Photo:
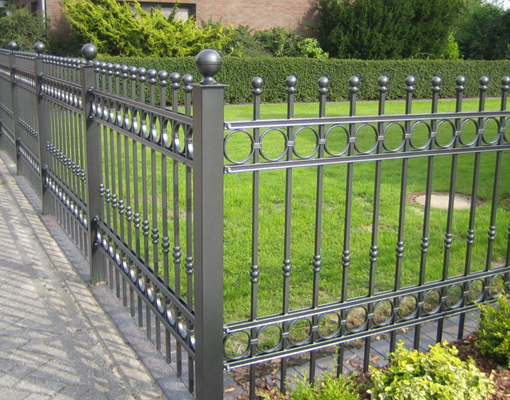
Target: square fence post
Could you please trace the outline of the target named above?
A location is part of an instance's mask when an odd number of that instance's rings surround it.
[[[16,58],[15,51],[18,50],[18,45],[14,42],[9,42],[9,48],[11,49],[10,60],[11,84],[11,94],[12,103],[13,132],[15,147],[14,159],[13,161],[16,165],[16,174],[20,174],[20,169],[19,144],[20,140],[19,135],[20,131],[19,122],[19,101],[16,86],[15,80],[16,76]]]
[[[87,227],[88,239],[88,255],[90,266],[90,281],[94,283],[105,280],[105,272],[104,257],[98,249],[96,242],[97,225],[96,218],[101,218],[102,202],[102,198],[100,195],[99,188],[102,181],[102,161],[100,127],[99,124],[90,118],[93,100],[90,90],[94,88],[96,79],[92,61],[97,54],[97,50],[94,45],[87,44],[82,49],[82,55],[87,60],[87,64],[81,67],[82,81],[82,104],[83,120],[85,136],[85,150],[87,197],[87,217],[88,223]]]
[[[40,169],[42,214],[51,214],[53,211],[51,194],[46,185],[46,171],[51,162],[51,155],[47,150],[47,146],[51,141],[51,129],[49,113],[41,93],[43,69],[43,59],[42,55],[45,49],[44,44],[39,42],[33,46],[38,55],[35,60],[36,98],[37,107],[35,111],[36,115],[38,135],[39,137],[39,155]]]
[[[213,77],[218,71],[221,65],[221,58],[214,50],[204,50],[196,57],[197,70],[205,77],[201,82],[193,87],[193,152],[194,227],[195,293],[196,367],[196,388],[195,392],[197,400],[219,400],[223,398],[223,134],[224,112],[224,85],[218,84]]]

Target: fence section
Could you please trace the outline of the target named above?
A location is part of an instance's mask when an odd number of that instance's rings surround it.
[[[196,296],[195,268],[204,269],[194,259],[194,247],[204,253],[201,243],[194,243],[193,226],[200,218],[207,225],[208,215],[193,217],[194,197],[208,173],[207,166],[193,176],[194,152],[204,154],[200,145],[193,147],[194,119],[201,117],[199,112],[192,113],[192,90],[197,98],[204,98],[217,109],[222,104],[223,88],[218,85],[211,86],[194,85],[192,76],[107,63],[92,62],[97,52],[92,45],[83,46],[84,61],[43,55],[44,46],[38,42],[35,47],[37,54],[18,52],[13,42],[11,50],[0,52],[1,118],[0,144],[17,163],[18,173],[26,177],[41,197],[44,213],[52,213],[91,264],[92,281],[105,280],[169,362],[174,362],[179,375],[185,376],[190,392],[210,391],[210,385],[221,386],[222,366],[221,346],[214,346],[216,368],[202,368],[195,374],[195,357],[201,363],[211,365],[203,351],[196,356],[197,349],[214,348],[206,343],[209,337],[221,342],[222,322],[216,321],[216,334],[204,334],[201,341],[196,339],[195,330],[205,332],[203,321],[195,321],[195,307],[208,315],[207,306],[195,305],[195,296],[203,299],[208,280],[200,280],[202,288]],[[217,175],[222,177],[221,131],[223,118],[219,118],[216,128],[208,122],[199,124],[198,134],[214,129],[218,133]],[[195,380],[208,380],[209,384],[195,385]],[[201,110],[210,119],[207,103]],[[216,99],[211,101],[208,88]],[[179,95],[185,102],[179,106]]]
[[[2,49],[0,52],[0,89],[3,94],[0,104],[0,114],[2,122],[1,130],[0,143],[1,147],[10,155],[11,159],[16,160],[17,158],[16,140],[14,132],[14,115],[12,83],[12,69],[11,65],[12,51]]]
[[[357,96],[360,80],[355,76],[349,81],[351,97],[346,117],[328,113],[326,99],[329,80],[321,77],[318,83],[319,103],[317,117],[298,118],[295,114],[294,95],[297,89],[297,79],[290,76],[287,80],[288,99],[286,117],[268,120],[260,119],[260,95],[263,89],[262,78],[253,79],[253,120],[225,122],[225,146],[226,200],[231,192],[236,198],[236,206],[252,215],[243,222],[232,213],[225,214],[226,253],[233,246],[241,247],[236,260],[225,258],[225,273],[245,271],[236,290],[251,294],[251,303],[235,315],[246,315],[246,321],[234,320],[226,324],[224,339],[225,364],[227,369],[250,366],[250,398],[255,398],[257,369],[261,363],[279,360],[281,389],[285,390],[288,366],[305,361],[309,364],[308,378],[315,379],[318,356],[338,354],[334,368],[342,374],[345,361],[343,355],[347,346],[364,346],[362,365],[366,372],[371,360],[373,338],[390,337],[388,352],[395,350],[399,332],[414,330],[414,347],[419,349],[421,327],[432,322],[437,325],[436,340],[442,341],[444,319],[459,317],[458,339],[463,337],[465,316],[476,308],[476,302],[493,300],[504,288],[509,288],[510,268],[508,186],[501,178],[510,167],[507,100],[510,78],[502,78],[500,106],[497,111],[485,111],[488,77],[482,77],[479,82],[480,94],[477,111],[462,111],[466,78],[457,78],[457,100],[448,104],[449,110],[438,113],[441,78],[433,78],[430,112],[413,113],[414,77],[406,79],[407,100],[402,105],[402,115],[385,115],[388,78],[380,77],[378,115],[357,115]],[[458,192],[470,199],[466,210],[459,210],[454,206]],[[447,199],[444,210],[433,209],[433,200],[440,195]],[[423,197],[423,207],[413,203],[417,197]],[[247,188],[240,195],[239,186]]]
[[[96,240],[99,249],[107,260],[106,269],[107,281],[133,315],[137,315],[139,324],[145,327],[147,336],[154,340],[157,348],[163,351],[169,361],[174,357],[180,374],[183,363],[181,350],[185,350],[189,387],[194,388],[194,349],[195,345],[193,303],[192,208],[192,150],[191,139],[193,126],[190,103],[192,77],[185,76],[185,86],[181,88],[179,75],[150,69],[123,66],[96,62],[94,66],[96,83],[89,92],[92,112],[89,117],[93,134],[99,138],[97,145],[100,149],[95,167],[97,176],[101,176],[99,187],[90,187],[101,197],[101,209]],[[185,94],[187,105],[184,113],[178,113],[178,96],[181,89]],[[168,85],[174,101],[167,105],[166,93]],[[160,93],[156,97],[156,87]]]
[[[343,373],[345,349],[353,343],[364,348],[363,369],[369,368],[372,345],[376,337],[390,337],[388,351],[394,350],[400,332],[414,330],[414,347],[419,348],[422,325],[436,323],[436,340],[441,341],[445,317],[458,317],[458,338],[463,336],[465,315],[475,309],[477,301],[492,301],[510,283],[510,184],[503,174],[510,168],[507,100],[510,78],[501,80],[501,97],[496,111],[486,111],[488,77],[479,81],[480,96],[476,110],[463,110],[464,77],[457,78],[457,99],[445,105],[439,101],[441,78],[433,78],[430,110],[413,110],[414,77],[406,79],[407,98],[399,112],[387,112],[388,77],[379,79],[380,101],[372,115],[357,115],[359,78],[349,80],[351,97],[346,113],[326,101],[329,79],[318,79],[318,108],[316,116],[298,114],[293,96],[299,88],[295,76],[286,80],[288,99],[283,117],[261,119],[262,78],[252,80],[254,100],[251,120],[224,122],[223,86],[214,81],[222,61],[216,52],[207,50],[197,56],[197,69],[205,78],[197,85],[190,75],[95,61],[96,51],[90,44],[83,47],[84,61],[43,55],[44,45],[35,44],[37,54],[17,52],[13,43],[10,51],[0,49],[0,145],[17,163],[18,173],[25,175],[41,197],[43,212],[53,214],[90,262],[92,281],[105,280],[169,362],[173,362],[197,399],[220,399],[223,395],[222,371],[249,366],[249,396],[255,399],[256,381],[266,362],[278,363],[282,391],[296,357],[309,364],[309,378],[315,379],[321,355],[337,353],[336,372]],[[432,205],[439,193],[447,198],[445,210],[436,210]],[[458,193],[468,199],[465,211],[455,208]]]

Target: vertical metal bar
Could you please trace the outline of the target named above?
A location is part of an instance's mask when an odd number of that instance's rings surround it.
[[[187,306],[190,311],[193,310],[193,278],[194,274],[193,251],[193,197],[192,168],[186,165],[186,260],[185,265],[187,277]],[[183,90],[185,94],[185,115],[192,117],[191,97],[193,77],[190,74],[183,76]],[[192,127],[188,126],[185,129],[185,155],[189,158],[193,157]],[[188,369],[189,387],[193,389],[195,381],[195,367],[193,358],[188,354]],[[175,90],[175,95],[174,104],[178,105],[178,94]]]
[[[446,226],[446,231],[444,241],[443,275],[442,278],[444,282],[448,277],[451,250],[453,242],[453,215],[455,208],[455,191],[457,180],[457,169],[458,155],[454,154],[452,157],[452,164],[450,172],[450,188],[448,198],[448,212]],[[438,319],[436,341],[441,343],[443,335],[444,318]],[[434,94],[439,93],[442,80],[438,77],[434,77],[432,80],[432,90]],[[442,311],[444,310],[447,292],[447,290],[444,286],[441,290],[441,297],[439,305],[439,310]],[[454,148],[458,147],[459,141],[459,136],[455,133],[452,146]],[[433,128],[437,139],[437,121],[432,120]],[[435,114],[437,111],[437,106],[432,110]],[[436,95],[433,99],[437,102]]]
[[[186,168],[186,262],[184,265],[186,269],[186,279],[187,283],[186,296],[186,301],[189,311],[193,310],[193,279],[195,266],[193,262],[193,191],[192,170],[189,164]],[[188,117],[192,116],[191,98],[193,78],[191,75],[185,75],[182,77],[184,96],[184,112]],[[193,158],[193,130],[191,126],[184,127],[185,134],[185,146],[184,153],[187,158]],[[195,362],[189,353],[188,358],[188,373],[189,387],[193,388],[195,384]],[[173,102],[177,106],[179,98],[175,90],[175,98]],[[195,331],[194,326],[189,329]]]
[[[169,261],[168,256],[170,244],[168,230],[168,188],[167,165],[167,157],[162,154],[161,167],[161,187],[162,217],[162,238],[161,245],[163,257],[163,277],[165,285],[169,287]],[[160,88],[160,106],[162,109],[166,109],[166,88],[168,84],[168,72],[164,71],[160,71],[158,75]],[[165,355],[167,363],[170,363],[171,359],[171,336],[169,330],[165,328]],[[160,128],[162,137],[161,139],[163,143],[167,143],[166,146],[170,143],[167,130],[167,121],[161,120],[160,123],[161,124]]]
[[[434,156],[428,157],[427,176],[425,194],[424,217],[422,232],[420,264],[420,269],[418,281],[418,285],[421,286],[425,283],[425,278],[427,259],[429,244],[430,219],[432,190],[434,166]],[[442,81],[440,77],[434,77],[432,80],[432,100],[431,113],[433,114],[437,113],[440,87]],[[435,149],[437,134],[437,120],[431,120],[431,128],[429,148],[431,150]],[[417,325],[415,328],[414,343],[420,343],[421,331],[421,325]],[[424,296],[421,291],[418,295],[418,303],[422,304]],[[419,317],[421,316],[422,312],[421,308],[419,307],[417,312]]]
[[[151,263],[153,267],[153,272],[155,277],[159,277],[158,248],[159,241],[158,218],[158,197],[157,188],[158,176],[156,160],[157,153],[155,149],[151,148],[150,166],[151,180],[152,187],[151,188],[152,210],[152,228],[151,232],[152,254]],[[155,96],[155,92],[157,72],[155,69],[151,69],[147,72],[149,87],[149,97],[150,105],[154,106],[156,105]],[[148,140],[157,141],[156,124],[156,120],[151,120],[146,122],[148,123]],[[147,334],[150,339],[151,336],[151,309],[147,304],[146,308],[147,326]],[[158,350],[160,347],[160,340],[159,321],[155,316],[154,320],[156,328],[156,343]]]
[[[398,235],[396,250],[396,266],[394,290],[396,292],[400,289],[402,266],[404,254],[404,243],[405,221],[407,187],[408,171],[409,158],[402,158],[401,184],[399,208]],[[405,81],[406,87],[406,94],[405,113],[409,116],[412,112],[412,103],[413,93],[415,89],[416,79],[414,76],[408,76]],[[411,129],[411,121],[407,120],[404,125],[405,130],[403,140],[404,140],[403,151],[405,153],[409,151],[412,134]],[[397,331],[392,331],[390,341],[390,352],[395,352]],[[395,308],[400,308],[400,299],[395,298]],[[397,322],[398,314],[394,312],[393,323]]]
[[[141,157],[142,179],[142,223],[143,245],[144,250],[143,257],[144,262],[148,265],[150,261],[149,256],[149,242],[148,238],[149,234],[148,205],[147,167],[146,148],[145,144],[141,143]],[[145,104],[145,83],[147,79],[147,69],[143,67],[138,67],[138,78],[140,93],[140,103]],[[143,326],[143,301],[140,295],[138,297],[138,321],[140,326]],[[140,122],[141,136],[145,139],[147,139],[146,132],[144,133],[143,128],[146,123],[145,117],[142,112],[140,115]],[[150,336],[150,325],[147,325],[147,336]],[[150,313],[147,313],[147,318],[149,318]]]
[[[259,208],[260,176],[258,171],[254,171],[252,177],[252,247],[251,251],[252,255],[252,261],[250,269],[251,285],[251,308],[250,317],[252,321],[256,321],[258,314],[258,285],[260,272],[258,263],[259,241]],[[252,78],[253,108],[253,121],[260,120],[260,110],[263,81],[260,77]],[[256,365],[250,365],[250,378],[249,392],[250,400],[255,399],[255,394],[256,386],[255,382],[256,378]],[[252,358],[258,353],[256,342],[258,329],[251,329],[250,333],[251,337],[250,352]],[[260,149],[256,145],[254,149],[253,160],[254,165],[260,161]],[[259,143],[260,139],[260,129],[256,127],[253,131],[253,137],[254,143]]]
[[[46,149],[47,144],[51,143],[51,124],[50,117],[46,102],[41,94],[42,90],[43,80],[42,76],[44,68],[42,54],[44,47],[35,60],[36,96],[38,128],[39,138],[39,153],[41,176],[41,196],[42,214],[48,214],[52,213],[52,202],[51,193],[48,189],[46,183],[46,171],[51,166],[52,158],[51,154]]]
[[[194,171],[193,181],[194,193],[194,216],[195,284],[196,374],[196,400],[219,400],[223,398],[223,227],[223,157],[224,85],[217,84],[213,77],[221,65],[221,59],[217,53],[211,50],[203,50],[197,57],[196,61],[198,70],[204,77],[200,85],[194,85],[193,91],[194,107],[193,117],[194,153],[193,159]]]
[[[351,227],[352,207],[353,183],[353,171],[354,165],[352,162],[347,164],[346,188],[345,197],[344,239],[343,243],[342,262],[342,279],[341,302],[346,302],[348,298],[349,278],[349,270],[351,261],[350,248]],[[349,116],[356,116],[357,93],[359,92],[360,79],[356,76],[352,76],[349,80],[350,105]],[[354,155],[355,150],[354,146],[356,141],[355,130],[356,128],[354,124],[349,124],[349,131],[348,156]],[[338,355],[337,375],[343,374],[343,362],[344,358],[345,344],[341,343]],[[344,309],[341,313],[341,321],[347,320],[347,314]],[[345,334],[346,329],[345,324],[341,324],[340,335]]]
[[[102,179],[101,163],[96,162],[101,156],[100,128],[98,124],[89,117],[92,107],[93,97],[88,88],[94,87],[95,79],[95,75],[92,63],[93,58],[97,55],[97,49],[92,45],[85,45],[82,50],[83,57],[87,60],[87,64],[82,66],[82,91],[83,119],[85,123],[85,135],[86,145],[85,149],[86,161],[86,177],[88,185],[87,198],[88,242],[88,253],[91,270],[90,272],[91,280],[94,283],[104,280],[105,276],[103,257],[97,249],[96,242],[96,218],[102,218],[102,201],[100,196],[99,189]]]
[[[469,276],[471,269],[471,259],[475,236],[476,201],[478,188],[479,174],[479,164],[480,158],[475,155],[475,161],[474,165],[470,208],[469,225],[466,239],[467,239],[466,255],[464,271],[464,276]],[[465,88],[466,78],[461,76],[456,79],[457,87],[457,101],[456,112],[462,112],[462,99]],[[462,313],[459,319],[458,336],[459,340],[463,336],[466,314]],[[469,283],[465,282],[463,286],[463,292],[462,305],[465,305],[468,301]],[[461,120],[456,118],[456,131],[459,136],[461,133]]]
[[[172,161],[173,184],[173,189],[172,193],[173,197],[173,235],[174,239],[173,244],[173,253],[175,292],[178,297],[181,297],[181,261],[180,228],[180,207],[179,200],[180,196],[179,183],[179,163],[176,159]],[[170,75],[172,94],[172,111],[178,112],[178,90],[180,86],[180,82],[181,76],[175,72]],[[176,153],[182,153],[182,150],[179,135],[179,126],[174,122],[172,122],[172,150]],[[181,377],[182,371],[182,347],[178,342],[176,345],[176,354],[177,374]]]
[[[137,257],[141,257],[140,240],[140,219],[139,206],[138,157],[137,141],[132,139],[132,154],[133,176],[133,197],[134,203],[133,226],[135,230],[134,246]],[[138,69],[134,66],[129,67],[129,76],[131,83],[131,99],[135,101],[137,97],[136,92],[138,74]],[[133,108],[129,108],[129,112],[131,113],[131,126],[136,130],[139,125],[137,118],[137,111]],[[131,314],[135,316],[135,296],[134,289],[130,288],[130,296]],[[141,312],[140,308],[137,308],[139,316],[139,326],[141,323]],[[140,302],[137,303],[140,307]]]
[[[21,128],[20,130],[18,119],[19,119],[19,100],[17,87],[16,82],[17,73],[16,64],[16,55],[15,51],[18,50],[18,45],[14,42],[10,42],[9,47],[11,48],[10,61],[11,85],[11,90],[10,90],[12,110],[13,126],[12,125],[15,144],[14,161],[16,165],[16,174],[21,174],[22,167],[19,155],[20,135]]]
[[[372,238],[370,250],[370,261],[369,284],[368,298],[371,298],[375,293],[375,285],[376,273],[379,251],[378,243],[379,223],[381,188],[382,161],[376,161],[374,184],[374,199],[372,223]],[[387,86],[389,79],[385,76],[381,76],[378,81],[379,87],[379,104],[378,115],[383,115],[385,111],[385,97],[388,90]],[[370,336],[365,339],[365,349],[363,363],[363,371],[367,372],[369,367],[371,346],[371,338]],[[383,135],[384,123],[378,123],[378,133],[376,153],[379,154],[383,152],[384,134]],[[371,300],[368,304],[367,314],[369,317],[367,321],[367,330],[370,330],[374,324],[373,318],[375,306]]]
[[[492,259],[496,234],[497,211],[499,202],[499,191],[501,174],[502,156],[502,151],[497,151],[496,156],[493,191],[492,195],[491,216],[488,234],[488,243],[485,270],[488,271],[491,269]],[[506,108],[509,87],[507,82],[508,77],[502,78],[501,95],[501,109],[503,112]],[[503,137],[505,130],[500,128],[498,134],[498,144],[503,143]],[[486,278],[486,289],[490,288],[490,278]],[[499,122],[504,124],[504,117]]]
[[[283,287],[282,310],[282,315],[287,315],[289,311],[290,293],[290,278],[292,266],[291,261],[291,231],[292,209],[292,180],[293,170],[289,167],[286,171],[285,206],[285,219],[284,242],[284,258],[282,267],[283,277]],[[294,116],[294,95],[296,91],[297,78],[293,75],[286,78],[287,91],[288,95],[287,100],[287,119],[291,120]],[[293,127],[287,127],[287,160],[292,160],[295,140]],[[285,394],[286,390],[287,358],[282,358],[281,363],[280,378],[280,391]],[[282,342],[282,349],[285,350],[288,343],[287,337],[283,337]],[[287,332],[289,324],[288,322],[283,322],[283,332]]]
[[[501,110],[506,110],[507,106],[508,92],[510,89],[510,76],[505,76],[501,81]],[[510,265],[510,222],[509,224],[507,234],[508,234],[508,238],[506,250],[505,264],[506,266]],[[501,133],[502,137],[500,140],[504,139],[504,132],[506,131],[507,123],[505,118],[501,118]],[[507,282],[506,291],[508,294],[510,287],[508,283],[510,281],[510,274],[508,271],[505,275],[505,282]]]
[[[313,283],[312,308],[316,309],[319,305],[320,274],[322,263],[321,251],[322,239],[322,217],[323,203],[324,181],[324,165],[317,167],[316,209],[315,220],[315,245],[312,265],[313,267]],[[329,80],[326,76],[318,79],[319,109],[319,118],[324,118],[326,114],[326,108],[327,94],[329,90]],[[324,125],[319,125],[318,132],[318,143],[319,147],[318,154],[318,158],[323,158],[325,153],[326,138]],[[316,374],[316,362],[317,356],[316,352],[310,352],[309,382],[314,382]],[[312,316],[312,322],[311,343],[317,342],[318,337],[318,330],[313,327],[318,327],[319,321],[318,315]]]

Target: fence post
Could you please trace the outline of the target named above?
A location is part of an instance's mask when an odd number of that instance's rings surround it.
[[[15,62],[15,56],[14,52],[19,50],[19,45],[14,41],[10,41],[8,46],[11,51],[10,58],[11,87],[10,93],[12,101],[11,103],[12,105],[13,131],[13,135],[15,146],[14,160],[13,161],[16,165],[16,174],[20,174],[19,161],[19,137],[18,116],[19,112],[18,97],[16,93],[15,76],[15,71],[16,67]]]
[[[42,56],[45,50],[45,45],[41,42],[34,43],[34,49],[38,55],[35,59],[36,101],[37,107],[35,111],[38,125],[37,127],[39,138],[39,153],[41,188],[41,192],[42,214],[51,214],[52,212],[51,192],[47,190],[46,179],[46,171],[51,162],[51,156],[46,147],[51,141],[51,129],[49,115],[49,111],[45,106],[42,94],[43,57]]]
[[[204,75],[204,79],[193,87],[193,142],[194,236],[195,268],[195,283],[196,375],[197,383],[195,392],[197,400],[219,400],[223,398],[223,157],[224,85],[218,84],[213,77],[220,70],[222,59],[214,50],[203,50],[196,58],[197,71]]]
[[[92,104],[93,100],[90,90],[95,86],[96,80],[94,69],[92,61],[97,55],[97,50],[95,46],[88,44],[83,46],[82,51],[82,55],[86,60],[86,64],[81,66],[82,82],[82,114],[85,136],[86,179],[87,205],[87,211],[88,255],[90,266],[90,279],[92,283],[96,283],[105,279],[104,259],[96,244],[96,231],[97,229],[96,218],[101,217],[102,201],[99,190],[100,185],[102,182],[102,163],[100,127],[91,117]]]

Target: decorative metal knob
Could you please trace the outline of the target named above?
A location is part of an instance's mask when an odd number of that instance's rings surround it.
[[[251,82],[253,88],[252,93],[255,95],[259,95],[262,93],[263,79],[260,77],[254,77]]]
[[[328,87],[330,82],[328,77],[320,77],[318,81],[319,88],[318,90],[320,94],[327,94],[328,90],[329,91]]]
[[[197,56],[195,60],[196,67],[199,73],[203,75],[204,77],[200,83],[204,85],[209,85],[217,83],[214,77],[219,71],[222,65],[222,61],[221,57],[217,51],[211,49],[207,49],[200,52]]]
[[[8,43],[8,46],[11,51],[15,51],[19,50],[19,47],[17,43],[18,42],[12,41]]]
[[[87,62],[87,64],[92,64],[92,60],[94,60],[97,55],[98,52],[96,47],[92,44],[87,44],[82,47],[82,48],[81,52],[82,56]]]
[[[359,92],[359,88],[360,78],[357,76],[352,76],[349,80],[349,87],[350,85],[349,91],[353,94],[355,94]]]
[[[45,45],[41,42],[39,41],[34,44],[34,48],[35,52],[39,55],[43,54],[45,50]]]
[[[379,87],[378,89],[380,93],[386,93],[388,90],[389,78],[386,76],[380,76],[378,80]]]

